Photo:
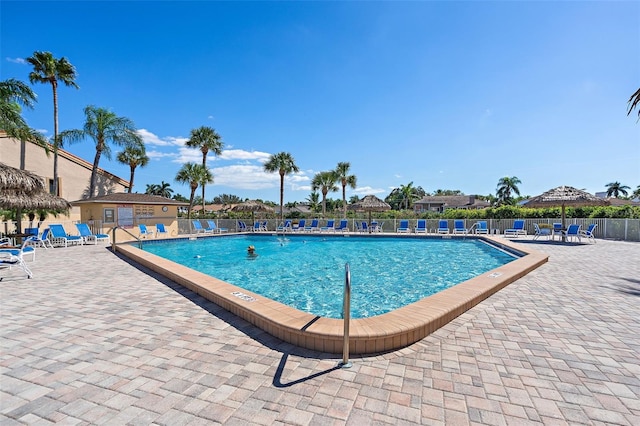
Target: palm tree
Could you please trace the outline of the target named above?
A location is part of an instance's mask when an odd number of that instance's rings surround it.
[[[499,203],[504,204],[511,204],[513,201],[512,196],[512,192],[520,196],[520,191],[517,185],[522,183],[518,178],[514,176],[515,177],[504,177],[499,179],[496,193],[497,197]]]
[[[638,108],[638,116],[638,120],[640,120],[640,108],[637,107],[640,105],[640,88],[629,98],[628,103],[629,105],[628,110],[628,114],[626,115],[630,115],[630,114],[633,110]]]
[[[403,202],[407,211],[413,204],[413,202],[421,198],[421,196],[417,188],[413,186],[413,182],[411,182],[406,185],[400,185],[399,191],[402,196],[402,200],[400,208]]]
[[[306,201],[308,202],[310,210],[314,211],[312,212],[317,212],[320,206],[319,198],[319,194],[315,191],[312,191]],[[288,204],[287,207],[291,207]],[[294,207],[296,206],[291,206]]]
[[[175,179],[177,182],[189,184],[191,190],[190,194],[188,214],[188,219],[191,219],[191,210],[194,202],[195,192],[199,185],[205,185],[213,182],[213,176],[210,171],[205,166],[189,162],[184,164],[177,174]]]
[[[638,185],[634,191],[631,196],[635,199],[640,198],[640,185]]]
[[[148,164],[149,158],[146,154],[144,145],[139,146],[128,146],[121,152],[117,156],[117,161],[123,164],[129,165],[130,169],[130,184],[127,192],[131,194],[134,183],[134,178],[135,170],[138,166],[143,167]]]
[[[157,184],[147,184],[146,187],[145,194],[152,195],[158,195],[159,191],[159,185]]]
[[[338,186],[336,185],[337,177],[335,171],[326,171],[317,173],[312,180],[311,187],[313,191],[320,190],[322,194],[322,214],[324,218],[326,214],[326,196],[329,191],[334,192],[339,190]]]
[[[27,62],[33,66],[33,70],[29,75],[29,79],[31,83],[38,83],[51,84],[53,92],[54,116],[54,131],[53,144],[54,158],[53,181],[53,193],[58,196],[58,172],[57,168],[58,156],[58,149],[60,146],[60,142],[58,138],[58,104],[57,95],[58,81],[77,89],[79,86],[74,82],[77,76],[75,68],[65,57],[58,59],[54,58],[50,52],[35,51],[31,57],[27,58]]]
[[[223,146],[222,138],[212,127],[203,126],[199,128],[191,130],[190,139],[186,141],[186,146],[199,149],[202,153],[203,157],[202,164],[206,169],[206,159],[209,152],[210,151],[217,155],[221,154]],[[204,215],[205,203],[205,184],[202,187],[202,193],[203,213]]]
[[[108,143],[126,147],[130,146],[142,149],[144,149],[144,145],[142,139],[136,131],[133,121],[125,117],[119,117],[114,113],[106,109],[89,105],[83,110],[86,116],[86,120],[83,129],[68,130],[60,133],[60,141],[77,141],[89,136],[95,143],[96,153],[94,159],[89,190],[89,198],[93,197],[95,192],[99,162],[102,154],[111,159],[111,150]]]
[[[15,79],[9,79],[0,82],[0,129],[4,130],[8,136],[13,137],[22,141],[31,141],[45,148],[48,154],[48,145],[46,140],[42,134],[28,126],[22,115],[22,106],[32,110],[37,98],[35,94],[25,83]]]
[[[357,179],[355,175],[349,175],[350,167],[350,163],[346,162],[339,162],[335,170],[335,173],[342,186],[342,194],[343,214],[343,218],[346,218],[347,209],[346,194],[346,187],[349,186],[353,189],[356,189]]]
[[[170,188],[170,184],[166,182],[162,181],[161,180],[161,184],[158,187],[157,195],[167,198],[171,198],[172,195],[174,191]]]
[[[287,152],[281,152],[277,154],[272,154],[269,159],[264,165],[264,170],[269,173],[279,172],[280,178],[280,220],[283,221],[284,187],[284,177],[289,174],[298,172],[299,168],[295,163],[295,161],[291,154]]]
[[[616,181],[617,182],[612,182],[605,185],[607,188],[607,197],[612,197],[618,198],[621,193],[622,195],[626,197],[628,195],[628,191],[626,190],[630,190],[630,187],[625,185],[621,185],[621,183]]]

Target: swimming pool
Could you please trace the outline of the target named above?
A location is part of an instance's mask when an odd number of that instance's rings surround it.
[[[406,236],[407,238],[438,239],[480,239],[505,250],[518,253],[520,257],[504,265],[395,310],[375,317],[351,319],[348,342],[351,354],[374,354],[403,348],[425,337],[472,308],[495,293],[548,261],[548,255],[532,250],[530,245],[522,245],[503,238],[491,236],[472,237],[456,236]],[[124,243],[111,246],[120,254],[202,297],[193,299],[195,310],[206,300],[212,302],[263,331],[283,341],[299,347],[332,354],[344,353],[345,343],[345,322],[340,319],[322,317],[299,310],[266,297],[138,248],[135,244]],[[193,236],[178,238],[182,240],[200,238],[226,238],[222,236]],[[238,327],[244,327],[243,323],[231,323]],[[368,236],[373,240],[379,236]]]
[[[459,239],[387,237],[381,238],[329,236],[310,236],[237,235],[193,240],[166,241],[159,244],[145,244],[144,249],[149,252],[290,306],[301,311],[328,318],[342,318],[342,311],[345,263],[349,263],[351,272],[351,318],[366,318],[386,313],[410,304],[514,260],[516,256],[478,239]],[[248,256],[246,250],[249,245],[255,246],[258,257]]]

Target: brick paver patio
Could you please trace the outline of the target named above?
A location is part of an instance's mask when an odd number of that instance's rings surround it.
[[[13,269],[0,284],[0,375],[0,424],[106,424],[110,425],[257,424],[271,425],[472,424],[601,424],[640,425],[640,244],[599,240],[597,244],[567,245],[522,240],[551,255],[549,262],[485,301],[421,341],[402,350],[377,356],[352,357],[352,369],[336,369],[341,356],[310,352],[283,343],[164,278],[147,273],[98,245],[40,250],[31,266],[35,276],[28,281]]]

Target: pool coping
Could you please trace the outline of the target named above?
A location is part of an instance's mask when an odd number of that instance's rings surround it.
[[[349,353],[360,355],[382,353],[403,348],[425,337],[495,293],[548,261],[549,256],[501,237],[485,236],[477,237],[448,235],[444,236],[412,236],[416,238],[475,238],[487,241],[502,249],[524,253],[522,257],[471,279],[388,313],[368,318],[351,319],[349,326]],[[129,245],[115,245],[117,252],[189,289],[277,338],[297,346],[317,351],[336,354],[344,352],[344,321],[340,319],[325,318],[301,311],[239,287]]]

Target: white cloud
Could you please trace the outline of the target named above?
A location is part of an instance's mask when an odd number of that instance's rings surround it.
[[[174,157],[177,155],[174,153],[166,153],[157,151],[153,150],[155,151],[148,151],[146,152],[147,156],[151,159],[158,159],[170,157]]]
[[[20,64],[25,64],[27,63],[25,59],[23,58],[14,58],[6,57],[6,59],[8,62]]]
[[[184,146],[178,148],[178,152],[175,156],[173,162],[183,164],[189,162],[202,163],[202,153],[198,150]]]
[[[170,137],[172,136],[161,138],[153,133],[145,129],[140,129],[136,132],[142,137],[144,143],[149,145],[164,146],[183,146],[188,139],[189,138],[177,137]]]
[[[356,194],[361,195],[378,194],[387,193],[388,191],[384,189],[378,188],[373,188],[369,186],[365,186],[363,187],[359,187],[352,191]]]
[[[270,154],[258,151],[248,151],[237,149],[230,149],[226,150],[223,150],[220,156],[215,158],[223,160],[256,160],[263,163],[269,160]]]
[[[211,170],[214,177],[214,185],[222,185],[237,189],[253,190],[275,188],[279,187],[279,174],[266,173],[261,166],[246,164],[237,164],[220,167],[216,167]]]

